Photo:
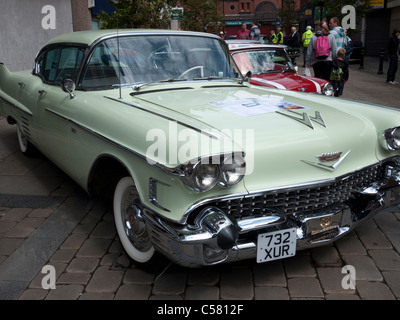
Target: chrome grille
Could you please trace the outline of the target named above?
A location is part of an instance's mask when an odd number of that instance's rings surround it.
[[[332,204],[349,200],[356,189],[361,188],[383,177],[383,168],[380,164],[357,172],[344,178],[328,184],[302,188],[281,190],[233,199],[225,200],[218,200],[211,203],[232,217],[237,218],[262,214],[267,214],[273,210],[278,211],[286,215],[297,213],[311,212],[325,207]]]

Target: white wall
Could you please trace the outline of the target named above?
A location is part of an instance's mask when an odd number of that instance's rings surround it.
[[[2,62],[12,71],[31,69],[33,65],[33,61],[36,54],[43,46],[48,41],[54,37],[61,34],[73,31],[71,4],[70,0],[0,0],[0,62]],[[47,5],[52,5],[55,9],[55,29],[49,29],[45,30],[42,26],[42,21],[49,13],[42,13],[42,8]]]

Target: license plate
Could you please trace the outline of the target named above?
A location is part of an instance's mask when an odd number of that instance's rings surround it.
[[[260,263],[274,260],[281,259],[294,256],[296,252],[296,228],[291,228],[268,233],[260,234],[258,235],[257,254],[257,262]]]

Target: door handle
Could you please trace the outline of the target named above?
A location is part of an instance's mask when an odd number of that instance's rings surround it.
[[[22,82],[18,82],[18,84],[21,88],[25,87],[26,84],[25,83],[21,81]]]
[[[41,95],[48,93],[47,92],[47,91],[43,89],[42,89],[37,92]]]

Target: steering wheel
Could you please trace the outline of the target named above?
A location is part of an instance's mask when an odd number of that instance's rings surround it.
[[[204,66],[195,66],[193,67],[188,69],[181,74],[178,78],[179,79],[180,79],[185,75],[188,73],[189,73],[194,70],[198,69],[202,70],[199,72],[201,72],[201,76],[203,79],[204,75]]]

